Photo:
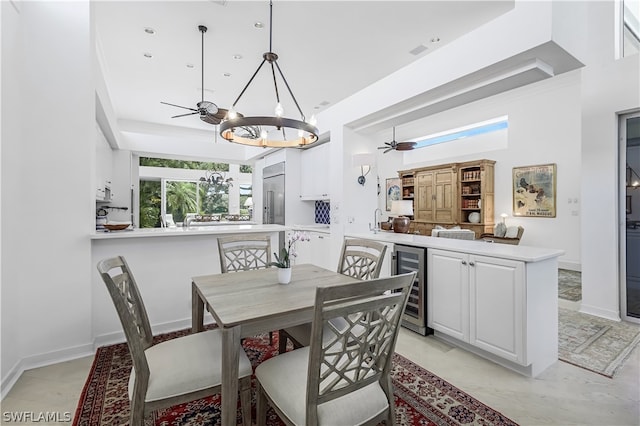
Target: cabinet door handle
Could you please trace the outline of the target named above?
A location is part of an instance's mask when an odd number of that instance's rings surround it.
[[[462,260],[462,265],[466,265],[468,263],[464,260]]]
[[[473,262],[469,262],[470,267],[471,266],[475,266],[475,263]]]

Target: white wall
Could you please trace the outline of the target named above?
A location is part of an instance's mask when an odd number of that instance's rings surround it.
[[[574,71],[554,78],[536,83],[412,122],[403,126],[403,134],[410,138],[434,133],[503,116],[508,116],[508,130],[463,139],[453,142],[431,146],[404,153],[402,168],[406,169],[455,162],[483,159],[495,160],[495,223],[499,222],[502,211],[509,214],[507,225],[522,225],[525,230],[520,244],[534,246],[565,249],[566,254],[558,259],[564,267],[580,268],[580,182],[581,178],[580,145],[581,118],[580,113],[580,71]],[[517,166],[555,163],[557,168],[556,218],[512,217],[512,168]]]
[[[3,113],[2,164],[2,303],[2,367],[3,393],[24,366],[32,366],[54,357],[60,359],[89,351],[88,345],[91,341],[89,272],[91,268],[89,233],[94,227],[94,189],[92,185],[95,145],[95,111],[91,61],[93,45],[89,1],[77,1],[72,3],[44,2],[21,2],[19,15],[8,2],[2,2],[3,65],[12,64],[3,70],[2,93]]]
[[[618,156],[618,114],[640,108],[640,54],[617,60],[614,53],[615,35],[613,28],[616,10],[612,2],[588,2],[588,25],[590,30],[584,42],[590,47],[586,67],[583,73],[582,96],[582,166],[585,171],[582,181],[582,248],[582,311],[614,319],[620,319],[619,233],[624,226],[624,199],[620,198]]]

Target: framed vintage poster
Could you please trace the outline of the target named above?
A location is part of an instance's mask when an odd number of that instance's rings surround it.
[[[386,178],[386,211],[391,211],[391,202],[395,200],[402,200],[402,187],[401,189],[402,181],[400,178]]]
[[[539,217],[546,217],[551,218],[556,217],[556,164],[539,165],[518,167],[513,167],[513,216]]]

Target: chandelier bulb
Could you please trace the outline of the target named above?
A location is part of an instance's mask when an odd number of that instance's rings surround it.
[[[233,107],[233,106],[228,110],[227,117],[229,119],[234,119],[237,117],[237,113]]]
[[[311,118],[309,120],[309,124],[313,125],[311,126],[316,126],[317,124],[317,119],[315,115],[316,114],[312,114]]]
[[[260,135],[261,139],[266,140],[268,138],[268,134],[266,130],[264,129],[262,129],[260,133]]]
[[[284,109],[281,103],[279,102],[278,102],[275,108],[275,112],[276,116],[281,117],[282,117],[284,113]]]

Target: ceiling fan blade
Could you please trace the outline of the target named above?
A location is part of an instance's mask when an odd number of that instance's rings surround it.
[[[201,120],[207,123],[215,125],[220,124],[222,120],[215,115],[209,114],[201,114],[200,117]]]
[[[198,112],[198,110],[193,108],[187,107],[182,106],[161,101],[160,103],[163,104],[173,106],[180,108],[187,109],[189,110]]]
[[[398,144],[397,142],[395,149],[399,151],[405,151],[412,150],[415,148],[416,142],[399,142]]]
[[[170,118],[175,118],[187,116],[198,114],[198,111],[190,113],[189,113],[178,115],[173,116]]]

